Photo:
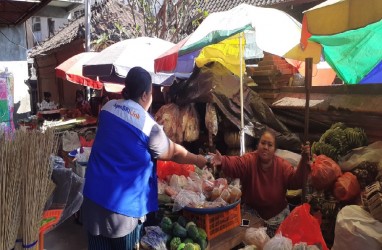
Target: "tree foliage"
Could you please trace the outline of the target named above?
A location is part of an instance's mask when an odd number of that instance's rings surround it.
[[[199,6],[206,0],[107,0],[97,6],[92,23],[93,30],[92,33],[92,46],[94,51],[99,51],[107,47],[116,42],[130,38],[141,36],[157,37],[169,41],[176,43],[193,32],[203,19],[207,16],[207,12],[201,10]],[[109,7],[113,5],[117,7],[119,11],[115,11],[115,7]]]
[[[130,0],[126,2],[131,8],[132,11],[140,13],[143,17],[144,24],[144,28],[146,35],[158,37],[168,41],[177,42],[194,31],[201,19],[204,19],[207,14],[199,9],[200,2],[207,0]]]

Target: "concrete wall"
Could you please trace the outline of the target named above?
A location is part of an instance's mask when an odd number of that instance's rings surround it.
[[[0,61],[26,61],[27,57],[26,48],[27,47],[26,42],[26,33],[24,23],[16,26],[10,26],[8,27],[0,26]]]
[[[34,42],[36,41],[40,44],[49,38],[48,17],[38,16],[34,16],[31,18],[26,23],[26,25],[28,41],[31,40],[33,41],[31,45],[32,47],[33,45],[34,44],[38,45],[38,44]],[[68,23],[68,19],[66,18],[52,18],[54,17],[50,18],[54,21],[54,29],[55,33],[59,30],[67,23]],[[34,23],[40,23],[41,29],[41,31],[35,32],[34,31],[32,35],[33,27]]]

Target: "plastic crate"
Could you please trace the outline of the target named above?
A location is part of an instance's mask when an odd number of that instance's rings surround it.
[[[240,226],[241,222],[241,214],[240,203],[238,205],[229,210],[218,213],[212,214],[199,214],[184,210],[183,211],[183,215],[187,220],[195,222],[198,227],[203,228],[206,232],[208,240],[210,240],[225,232],[230,230],[238,226]]]

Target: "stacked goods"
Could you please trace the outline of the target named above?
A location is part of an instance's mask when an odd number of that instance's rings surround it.
[[[193,221],[188,221],[184,216],[179,216],[177,220],[173,221],[168,217],[164,216],[160,223],[161,230],[167,234],[168,234],[168,245],[170,250],[189,250],[198,249],[205,250],[207,247],[207,235],[204,229],[197,226]]]
[[[344,156],[350,150],[359,147],[367,145],[367,137],[365,132],[360,128],[349,128],[344,124],[339,122],[334,124],[323,134],[318,142],[313,142],[312,147],[312,153],[317,154],[317,155],[322,154],[327,156],[336,161],[342,156]]]
[[[267,103],[271,104],[277,97],[279,93],[282,86],[287,86],[291,77],[293,76],[294,70],[293,66],[289,64],[286,60],[278,56],[267,53],[264,53],[264,59],[258,63],[258,67],[247,67],[247,74],[252,77],[252,78],[257,85],[258,86],[252,87]]]
[[[174,174],[167,176],[165,182],[161,182],[162,186],[158,189],[170,197],[174,200],[174,205],[173,210],[178,211],[184,207],[203,208],[207,208],[222,207],[234,203],[240,199],[242,194],[240,188],[240,184],[238,179],[234,181],[229,185],[227,179],[221,178],[215,180],[212,174],[207,169],[203,170],[196,169],[195,169],[196,172],[190,172],[188,177]]]
[[[377,181],[370,185],[365,188],[365,197],[366,201],[365,204],[368,209],[373,217],[374,218],[379,221],[382,222],[382,187],[381,183]]]

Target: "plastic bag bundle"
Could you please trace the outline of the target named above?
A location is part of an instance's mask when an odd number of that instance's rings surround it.
[[[340,168],[338,164],[330,158],[324,155],[314,156],[314,161],[311,167],[312,171],[311,172],[311,179],[313,187],[319,190],[324,190],[329,188],[333,185],[336,180],[342,173]]]
[[[343,201],[347,201],[353,199],[359,195],[361,191],[360,186],[359,184],[356,176],[349,172],[347,172],[338,178],[336,182],[334,187],[333,194],[336,198],[338,200]]]
[[[179,143],[183,141],[183,134],[181,130],[180,122],[178,118],[180,115],[180,111],[179,106],[173,103],[163,105],[156,113],[154,118],[158,123],[159,124],[163,126],[163,129],[167,136],[173,141]]]
[[[191,142],[197,140],[199,137],[199,132],[200,128],[199,127],[199,123],[200,123],[198,114],[194,106],[194,104],[189,104],[191,105],[186,106],[184,110],[181,112],[183,113],[182,118],[182,126],[184,134],[184,141]]]
[[[78,133],[73,131],[65,131],[62,136],[62,146],[64,151],[68,151],[69,152],[76,149],[80,147],[81,145],[79,138]]]
[[[274,249],[281,250],[292,250],[293,245],[291,240],[285,237],[284,238],[281,234],[277,234],[265,244],[263,249],[266,250],[276,250]]]
[[[166,250],[166,244],[168,237],[161,229],[160,227],[156,226],[147,226],[149,227],[145,227],[145,230],[146,234],[142,237],[140,242],[144,249]]]
[[[205,124],[209,132],[216,136],[218,132],[218,120],[216,110],[214,104],[210,103],[207,103],[206,105]]]
[[[192,207],[202,207],[205,200],[205,198],[203,194],[199,193],[200,194],[187,190],[183,189],[175,196],[174,201],[173,212],[178,211],[187,206]]]
[[[264,246],[270,239],[266,232],[266,228],[264,227],[256,228],[250,227],[252,228],[248,228],[245,232],[244,239],[244,243],[248,245],[255,245],[258,249],[262,250]]]

